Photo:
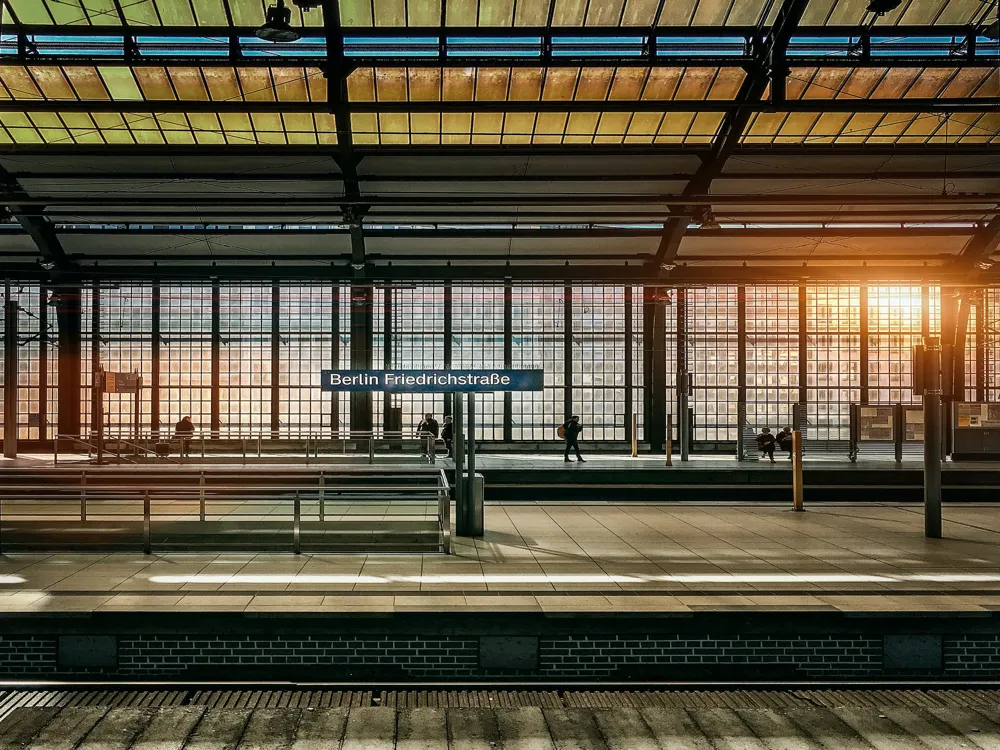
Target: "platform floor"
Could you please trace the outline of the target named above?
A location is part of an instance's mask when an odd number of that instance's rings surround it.
[[[667,613],[682,615],[698,611],[797,611],[987,613],[1000,608],[1000,506],[965,505],[945,508],[945,540],[924,539],[920,506],[825,505],[794,514],[786,506],[622,504],[608,503],[535,503],[487,505],[487,535],[483,540],[456,539],[454,555],[160,554],[11,554],[0,559],[0,613],[102,611],[205,611],[365,613],[428,611],[520,611],[618,614]]]
[[[481,690],[457,694],[428,691],[345,693],[326,691],[165,691],[153,693],[93,693],[86,695],[35,694],[32,707],[12,708],[0,722],[0,747],[45,750],[72,748],[150,748],[178,750],[213,748],[244,750],[441,750],[665,750],[773,750],[934,748],[940,750],[964,748],[994,749],[1000,744],[1000,726],[995,693],[966,691],[809,692],[591,693],[540,691],[527,693]]]

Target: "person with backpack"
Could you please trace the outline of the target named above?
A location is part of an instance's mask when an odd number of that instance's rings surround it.
[[[566,422],[559,427],[558,434],[565,440],[564,461],[570,463],[569,453],[572,448],[575,452],[578,462],[584,462],[578,443],[579,436],[583,429],[578,416],[574,415]]]

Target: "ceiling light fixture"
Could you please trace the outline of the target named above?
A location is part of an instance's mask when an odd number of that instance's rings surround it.
[[[266,12],[266,19],[264,24],[256,30],[255,35],[262,40],[277,43],[283,43],[294,42],[300,38],[300,34],[290,25],[291,17],[291,10],[284,5],[284,0],[277,0],[277,4],[268,8]]]
[[[902,0],[870,0],[867,9],[868,12],[880,16],[884,15],[897,9],[902,4]]]

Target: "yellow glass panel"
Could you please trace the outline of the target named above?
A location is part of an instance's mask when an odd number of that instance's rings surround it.
[[[508,27],[512,25],[514,18],[514,11],[516,3],[512,0],[486,0],[483,2],[479,3],[479,15],[477,25],[487,27]]]
[[[663,115],[663,119],[658,130],[658,134],[662,136],[685,136],[690,129],[693,122],[694,115],[692,113],[674,112],[668,112]]]
[[[553,0],[519,0],[515,6],[514,25],[516,26],[541,27],[546,25],[548,17],[550,5]]]
[[[658,130],[663,114],[656,112],[635,112],[628,127],[627,135],[631,137],[646,137],[648,141]]]
[[[440,25],[441,21],[441,0],[415,0],[407,3],[407,25],[411,27],[426,27],[430,26],[435,27]]]
[[[407,101],[407,83],[406,70],[399,68],[379,68],[375,70],[376,95],[377,101],[398,102]]]
[[[711,68],[687,68],[674,98],[678,100],[702,100],[706,98],[709,90],[714,81],[717,69]]]
[[[479,7],[480,4],[478,0],[446,0],[446,4],[445,8],[446,12],[445,20],[447,25],[461,27],[473,27],[478,25]]]
[[[351,127],[355,142],[359,144],[364,143],[372,144],[378,142],[374,139],[365,140],[366,135],[374,134],[378,132],[377,119],[377,115],[373,113],[352,113],[351,118]]]
[[[219,117],[222,129],[228,132],[242,132],[247,133],[252,132],[253,128],[249,114],[245,113],[221,113]]]
[[[580,73],[580,68],[550,68],[546,71],[544,86],[542,93],[542,99],[548,101],[569,101],[573,99]]]
[[[566,127],[566,135],[577,135],[592,136],[596,130],[600,117],[600,112],[574,112],[569,115]]]
[[[461,134],[467,134],[471,133],[471,113],[443,113],[441,119],[441,127],[442,133]]]
[[[347,79],[347,95],[349,101],[366,102],[375,101],[375,94],[374,71],[372,68],[362,67],[352,72]]]
[[[614,135],[620,139],[627,130],[631,117],[631,113],[619,112],[606,112],[601,115],[597,130],[598,136],[605,136]]]
[[[10,93],[10,98],[16,100],[43,99],[43,95],[29,73],[27,69],[20,66],[0,66],[0,82]]]
[[[78,130],[91,130],[96,127],[94,122],[90,115],[83,113],[76,113],[69,112],[61,114],[62,119],[65,124],[71,131],[75,132]]]
[[[724,113],[712,112],[703,112],[696,115],[689,132],[688,138],[688,142],[695,142],[704,143],[711,142],[714,138],[719,129]]]
[[[729,11],[732,4],[732,0],[698,0],[695,4],[692,22],[692,25],[721,25],[725,23]],[[745,2],[756,5],[756,0],[739,0]]]
[[[829,100],[836,96],[843,87],[850,73],[850,69],[836,68],[823,68],[818,70],[813,69],[815,73],[807,78],[807,86],[801,98],[812,100]]]
[[[220,100],[232,98],[240,99],[233,70],[228,68],[205,68],[181,67],[177,66],[167,69],[179,99],[183,101],[206,101],[210,99],[209,92],[206,88],[206,81],[213,95],[211,100]],[[230,83],[230,88],[220,91],[221,96],[216,96],[216,90],[222,82]],[[228,96],[229,92],[236,93],[233,97]]]
[[[745,73],[741,69],[735,68],[721,68],[718,69],[716,78],[709,92],[708,99],[713,100],[732,100],[736,98],[745,77]]]
[[[155,100],[176,100],[166,69],[158,67],[137,67],[133,69],[139,85],[146,99]]]
[[[476,76],[475,99],[482,101],[507,101],[508,91],[510,84],[511,72],[510,68],[480,68]]]
[[[167,144],[174,145],[194,145],[195,141],[192,131],[171,131],[163,130],[163,136]]]
[[[339,4],[340,10],[341,24],[346,27],[371,27],[373,24],[372,13],[372,8],[370,0],[341,0]]]
[[[544,74],[542,68],[514,68],[512,72],[509,101],[535,101],[540,100]]]
[[[220,131],[205,131],[195,130],[194,135],[195,141],[200,145],[219,145],[226,144],[228,140],[225,134]]]
[[[908,123],[903,133],[905,137],[919,137],[920,142],[924,142],[928,136],[935,132],[941,126],[940,122],[936,116],[925,115],[915,118]]]
[[[850,98],[864,99],[869,97],[872,91],[879,81],[881,77],[881,73],[877,70],[856,68],[851,71],[839,95],[843,97]]]
[[[131,25],[139,27],[160,25],[160,20],[154,0],[132,0],[129,2],[122,3],[122,9],[127,22]]]
[[[282,122],[281,115],[276,113],[256,113],[251,113],[251,120],[253,127],[259,138],[262,132],[279,132],[284,133],[284,128]]]
[[[585,19],[585,15],[587,4],[587,0],[554,0],[555,4],[555,9],[552,18],[552,26],[583,26]]]
[[[955,77],[944,90],[942,96],[960,98],[969,96],[976,92],[976,96],[996,96],[997,84],[1000,79],[1000,72],[994,70],[991,75],[984,75],[985,70],[977,68],[971,69],[960,69],[956,71]],[[981,93],[976,90],[986,77],[992,80],[992,86],[986,87],[988,92],[991,87],[994,93]]]
[[[267,68],[238,68],[237,73],[245,101],[258,102],[271,102],[275,100],[274,82]]]
[[[674,99],[679,85],[684,73],[684,68],[652,68],[642,95],[642,99],[670,100]]]
[[[503,124],[503,113],[476,113],[473,117],[473,134],[477,134],[481,136],[490,136],[495,138],[495,142],[499,143],[499,137],[502,132]]]
[[[504,120],[504,126],[503,143],[509,143],[519,144],[530,143],[531,135],[534,131],[535,115],[532,113],[506,113]]]
[[[761,20],[764,26],[769,25],[769,16],[762,16],[766,8],[773,10],[777,4],[772,4],[764,0],[729,0],[730,7],[724,21],[729,26],[754,26]]]
[[[286,132],[296,132],[300,133],[307,132],[315,132],[315,127],[312,115],[308,113],[283,113],[284,128]]]
[[[784,137],[791,136],[795,136],[800,139],[806,136],[811,132],[819,117],[818,113],[792,113],[787,115],[783,123],[781,123],[778,133]]]
[[[281,131],[258,131],[256,133],[258,143],[266,145],[287,145],[287,138],[283,130]]]
[[[192,113],[187,115],[187,119],[193,131],[203,131],[207,133],[221,133],[222,129],[218,116],[212,113]]]
[[[902,98],[922,71],[918,68],[894,68],[885,71],[885,75],[872,91],[871,98],[884,98],[895,99]]]
[[[441,100],[441,68],[410,68],[405,72],[409,87],[410,102],[435,102]]]
[[[656,13],[659,3],[655,0],[627,0],[622,21],[622,26],[653,26],[656,22]]]
[[[932,98],[938,96],[955,76],[955,70],[944,68],[929,68],[923,70],[920,76],[908,92],[908,96],[919,98]]]
[[[375,26],[406,26],[405,0],[372,0],[374,10]]]
[[[440,144],[440,135],[442,127],[440,114],[434,113],[415,113],[410,116],[411,141],[416,144]]]
[[[190,132],[190,126],[185,115],[178,113],[159,113],[155,115],[157,125],[165,132],[185,130]],[[133,129],[141,122],[136,121],[129,123]]]
[[[810,139],[814,136],[836,136],[841,130],[845,128],[851,117],[849,113],[825,113],[820,115],[815,126],[810,134]]]
[[[821,26],[826,24],[826,20],[834,3],[840,0],[811,0],[807,4],[803,12],[800,26]]]
[[[194,9],[197,24],[203,26],[228,26],[223,0],[191,0]],[[234,16],[234,20],[240,6],[246,5],[251,7],[256,6],[260,12],[260,16],[255,16],[258,20],[246,24],[253,26],[258,25],[263,22],[262,4],[257,0],[229,0],[231,9]]]
[[[378,115],[379,130],[384,137],[388,134],[393,134],[408,133],[410,130],[409,117],[406,113],[382,113]]]
[[[912,115],[899,115],[892,113],[886,115],[873,130],[873,136],[880,137],[891,136],[895,137],[902,133],[914,118]]]
[[[302,68],[272,68],[271,73],[274,83],[274,91],[279,102],[309,102],[309,91],[306,78],[310,73],[320,75],[318,71],[307,71]]]
[[[534,130],[536,141],[539,136],[557,136],[556,140],[550,142],[559,142],[566,131],[568,117],[568,113],[550,112],[538,113],[535,121]]]
[[[606,100],[614,72],[613,68],[601,67],[603,68],[586,68],[582,69],[574,100],[597,100],[601,101]]]
[[[9,0],[9,4],[20,22],[26,24],[36,24],[45,25],[53,23],[53,19],[49,12],[46,4],[37,0]]]
[[[590,2],[587,11],[585,22],[587,26],[619,26],[621,22],[624,8],[624,0],[605,0],[602,2]]]
[[[922,0],[918,2],[911,2],[900,12],[900,22],[904,24],[955,23],[965,23],[969,22],[968,11],[968,6],[962,7],[964,3],[959,0]],[[956,7],[955,20],[938,20],[942,14],[946,14],[950,5]]]
[[[4,129],[0,128],[0,143],[7,144],[13,143],[13,139],[8,132]]]
[[[336,144],[337,140],[336,125],[334,115],[327,113],[313,114],[319,144]]]
[[[96,68],[81,66],[67,66],[64,71],[72,86],[78,98],[82,100],[89,100],[104,101],[109,99],[109,94]]]
[[[143,97],[130,68],[122,66],[101,66],[98,71],[102,78],[105,86],[110,93],[112,99],[123,101],[141,101]]]
[[[43,142],[41,136],[35,128],[31,127],[12,127],[8,129],[17,144],[35,144]]]
[[[443,72],[443,100],[448,101],[472,101],[475,93],[475,68],[445,68]]]
[[[648,69],[627,67],[629,68],[618,68],[615,72],[608,98],[614,100],[626,100],[635,101],[640,98],[649,73]]]
[[[317,136],[315,132],[312,132],[290,132],[286,133],[287,139],[289,145],[317,145]]]

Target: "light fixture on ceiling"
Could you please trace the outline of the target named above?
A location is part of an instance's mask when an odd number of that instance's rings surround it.
[[[711,207],[705,207],[701,209],[696,217],[696,222],[701,230],[717,230],[721,229],[721,226],[716,219],[712,210]]]
[[[986,271],[991,269],[993,265],[993,262],[987,259],[988,260],[981,260],[976,263],[976,266],[981,270]]]
[[[266,12],[266,19],[264,24],[256,30],[255,35],[261,40],[278,43],[294,42],[300,38],[300,34],[290,25],[291,17],[291,10],[285,6],[284,0],[277,0],[277,4],[269,7]]]
[[[323,5],[324,0],[292,0],[294,5],[305,11],[320,7]]]
[[[999,18],[991,23],[983,27],[980,33],[984,38],[994,41],[1000,40],[1000,18]]]
[[[881,16],[897,9],[902,4],[902,0],[870,0],[867,7],[867,11],[876,15]]]

